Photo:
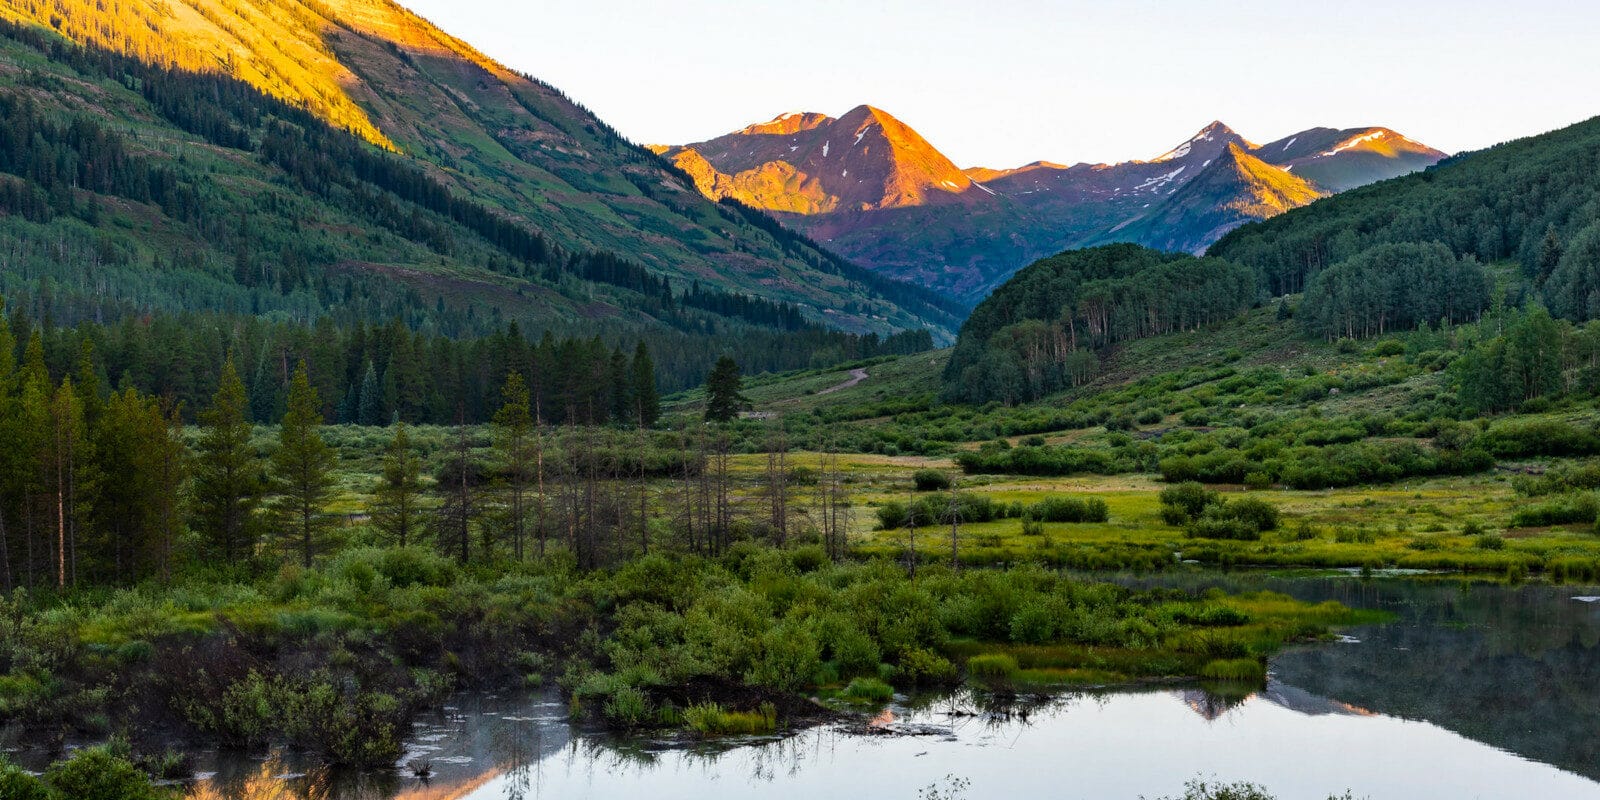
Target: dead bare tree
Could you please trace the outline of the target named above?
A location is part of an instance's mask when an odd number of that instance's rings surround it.
[[[959,531],[961,520],[961,508],[959,500],[959,494],[956,487],[953,483],[946,515],[951,526],[950,537],[951,563],[952,569],[959,572],[961,567],[958,550],[959,542]]]
[[[768,449],[766,480],[769,503],[769,519],[775,545],[781,549],[786,547],[788,535],[788,472],[787,459],[788,443],[781,417],[776,420],[776,432]]]

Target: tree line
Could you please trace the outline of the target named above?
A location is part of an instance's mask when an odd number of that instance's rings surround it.
[[[854,339],[807,319],[801,307],[695,284],[677,287],[633,258],[601,250],[566,250],[524,221],[455,192],[423,166],[322,123],[311,111],[269,97],[229,77],[164,68],[93,48],[78,47],[34,28],[0,21],[0,35],[92,80],[118,85],[150,108],[116,108],[111,116],[91,116],[31,99],[72,91],[52,70],[23,69],[13,90],[0,95],[0,291],[62,324],[191,311],[287,318],[307,325],[326,315],[345,327],[400,317],[409,328],[456,337],[485,336],[535,312],[568,337],[597,331],[586,310],[613,309],[611,335],[659,335],[699,355],[683,358],[683,385],[692,385],[720,352],[731,351],[754,370],[810,366],[813,352],[841,352],[847,358],[879,351],[879,342]],[[245,158],[172,157],[139,141],[143,127],[120,124],[126,118],[171,125]],[[106,224],[109,217],[129,217],[127,202],[154,205],[172,221],[168,237],[132,236],[136,226]],[[417,273],[401,279],[360,265],[419,264]],[[464,292],[449,272],[458,266],[484,273]],[[908,334],[889,346],[904,349],[927,335]]]
[[[1457,323],[1473,321],[1489,306],[1489,285],[1483,269],[1471,255],[1459,258],[1439,242],[1424,244],[1395,243],[1375,247],[1314,275],[1295,314],[1308,334],[1330,340],[1341,338],[1362,338],[1415,329],[1419,323]]]
[[[1592,119],[1563,129],[1452,157],[1425,171],[1356,189],[1230,232],[1207,252],[1256,269],[1269,297],[1298,292],[1311,285],[1319,273],[1389,245],[1442,246],[1458,259],[1472,258],[1483,264],[1516,262],[1524,281],[1555,316],[1577,322],[1600,317],[1600,298],[1595,277],[1600,259],[1600,228],[1592,198],[1600,187],[1600,119]]]
[[[944,395],[950,400],[972,402],[1026,402],[1084,382],[1097,374],[1100,350],[1128,340],[1190,329],[1232,317],[1256,303],[1257,292],[1252,272],[1224,260],[1163,253],[1128,243],[1065,252],[1026,267],[977,306],[962,328],[944,375]]]
[[[172,580],[175,572],[253,570],[285,561],[310,566],[348,536],[344,517],[327,511],[341,485],[340,458],[351,454],[329,442],[319,367],[302,357],[286,382],[274,429],[257,432],[253,396],[234,355],[223,356],[214,388],[187,429],[182,403],[128,386],[107,392],[93,356],[86,349],[76,371],[53,378],[37,331],[30,334],[17,360],[10,327],[0,318],[0,438],[9,444],[0,454],[0,591],[21,587],[66,591],[85,586]],[[486,427],[469,425],[460,415],[451,426],[429,428],[427,445],[412,440],[413,427],[399,420],[382,427],[388,439],[362,511],[370,520],[359,535],[397,546],[433,546],[466,564],[541,557],[556,547],[587,569],[663,547],[718,554],[740,538],[767,537],[782,547],[793,524],[810,522],[837,557],[842,557],[851,504],[837,464],[817,470],[789,468],[781,425],[766,445],[773,454],[753,496],[737,492],[752,483],[731,468],[734,443],[722,412],[707,412],[712,424],[653,430],[660,408],[647,379],[649,353],[641,345],[632,359],[621,359],[637,387],[604,412],[570,409],[560,417],[544,404],[540,373],[508,368],[495,389]],[[710,382],[731,409],[742,403],[738,366],[724,358]],[[791,506],[790,497],[807,484],[818,486],[816,510]]]

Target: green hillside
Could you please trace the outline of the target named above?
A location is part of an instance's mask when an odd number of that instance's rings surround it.
[[[1600,205],[1600,118],[1453,158],[1426,171],[1352,190],[1268,220],[1236,229],[1209,249],[1208,253],[1252,267],[1260,273],[1270,295],[1300,291],[1312,275],[1382,244],[1441,242],[1458,256],[1472,256],[1481,262],[1515,261],[1533,289],[1557,315],[1576,320],[1592,318],[1597,310],[1590,301],[1600,238]]]

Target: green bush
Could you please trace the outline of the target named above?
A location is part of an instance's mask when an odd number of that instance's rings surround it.
[[[916,490],[921,492],[942,491],[948,490],[951,486],[951,480],[948,474],[942,471],[933,469],[917,470],[913,475],[913,480]]]
[[[0,798],[7,800],[52,800],[49,787],[39,778],[0,758]]]
[[[1045,522],[1064,522],[1068,523],[1105,522],[1109,517],[1107,504],[1102,500],[1097,498],[1049,497],[1034,504],[1029,510],[1029,515],[1032,519]]]
[[[627,728],[633,728],[642,724],[652,717],[653,709],[648,697],[639,688],[631,686],[620,686],[606,700],[603,706],[603,713],[607,720],[617,725]]]
[[[1549,501],[1519,508],[1511,517],[1511,527],[1520,528],[1550,526],[1578,523],[1593,524],[1600,510],[1600,503],[1597,503],[1594,493],[1585,491],[1574,493]]]
[[[1163,517],[1170,524],[1177,525],[1200,516],[1206,508],[1220,500],[1219,494],[1194,481],[1186,481],[1162,490],[1159,496]]]
[[[1474,537],[1474,545],[1479,549],[1494,551],[1499,551],[1505,549],[1505,541],[1503,537],[1491,534],[1481,534]]]
[[[941,686],[953,683],[959,678],[956,666],[943,656],[922,648],[913,648],[902,653],[898,661],[899,674],[902,680],[918,686]]]
[[[125,759],[114,755],[105,746],[80,750],[69,759],[52,765],[45,773],[43,783],[53,792],[43,797],[77,800],[167,800],[176,796],[171,791],[154,786],[146,775]],[[20,797],[29,797],[25,787]],[[0,794],[10,800],[11,794]]]
[[[879,703],[887,702],[893,698],[893,688],[880,679],[859,677],[852,680],[841,693],[841,696],[851,701]]]

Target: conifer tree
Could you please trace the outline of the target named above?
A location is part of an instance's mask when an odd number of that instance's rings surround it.
[[[631,364],[631,375],[629,389],[633,407],[633,420],[627,420],[645,428],[654,426],[660,415],[660,401],[655,379],[655,366],[645,341],[639,340]]]
[[[534,422],[530,401],[530,394],[522,375],[515,370],[508,374],[501,391],[502,405],[495,415],[496,447],[505,477],[507,492],[507,523],[511,536],[515,557],[520,560],[523,556],[523,547],[527,515],[526,501],[527,487],[534,457],[530,435]]]
[[[312,386],[305,361],[300,361],[290,384],[286,412],[280,428],[278,448],[271,457],[272,475],[278,496],[277,509],[283,522],[299,540],[303,566],[312,566],[317,535],[324,523],[323,510],[333,487],[332,469],[335,463],[335,454],[322,438],[320,431],[323,421],[318,391]]]
[[[735,418],[740,410],[748,406],[748,401],[742,394],[742,380],[739,366],[731,357],[724,355],[714,365],[706,380],[707,403],[705,413],[705,420],[715,422],[726,422]]]
[[[387,423],[384,413],[383,395],[373,363],[368,359],[359,388],[355,421],[364,426],[379,426]]]
[[[374,490],[375,501],[371,510],[373,523],[377,529],[392,538],[401,547],[408,546],[420,526],[421,460],[411,447],[406,425],[402,421],[394,426],[394,434],[385,452],[381,476]]]
[[[224,363],[219,384],[211,405],[199,418],[204,431],[199,440],[194,489],[198,530],[225,564],[234,564],[236,559],[252,554],[257,530],[256,516],[265,488],[262,467],[250,446],[251,430],[246,392],[230,353]]]

